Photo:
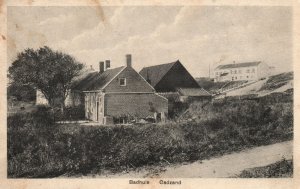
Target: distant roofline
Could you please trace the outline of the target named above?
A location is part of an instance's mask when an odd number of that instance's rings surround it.
[[[227,69],[234,68],[245,67],[252,66],[256,66],[262,63],[262,61],[256,61],[254,62],[242,62],[238,63],[224,64],[218,66],[214,69]],[[248,64],[250,65],[246,66],[244,65]]]

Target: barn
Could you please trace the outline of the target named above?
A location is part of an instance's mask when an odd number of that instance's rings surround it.
[[[139,72],[150,85],[160,94],[168,98],[172,96],[172,99],[177,99],[181,101],[192,100],[204,100],[211,99],[211,94],[204,89],[200,87],[197,82],[186,69],[179,60],[171,63],[163,64],[147,67],[145,67]]]

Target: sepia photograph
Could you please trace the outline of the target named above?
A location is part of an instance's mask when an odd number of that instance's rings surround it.
[[[129,185],[148,185],[152,179],[158,179],[158,185],[183,185],[183,178],[226,178],[230,179],[265,178],[294,178],[293,150],[294,122],[293,11],[293,6],[225,6],[220,5],[210,6],[201,5],[138,6],[7,6],[7,36],[1,36],[7,43],[7,63],[6,72],[7,124],[7,179],[53,178],[58,179],[102,179],[125,178]]]

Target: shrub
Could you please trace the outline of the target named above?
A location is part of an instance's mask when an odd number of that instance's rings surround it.
[[[292,139],[293,135],[293,103],[285,103],[270,105],[263,105],[258,102],[248,101],[225,101],[207,104],[195,103],[189,107],[186,117],[198,117],[194,121],[175,123],[122,126],[105,126],[101,127],[73,125],[62,125],[58,127],[53,123],[51,111],[41,106],[40,111],[32,114],[16,115],[8,118],[8,177],[52,177],[67,173],[71,174],[80,173],[84,174],[92,172],[98,173],[105,170],[119,171],[151,164],[163,164],[198,160],[212,157],[254,146],[264,145]]]
[[[76,121],[85,119],[85,113],[84,106],[82,105],[73,107],[67,107],[65,108],[63,114],[60,109],[58,109],[55,111],[54,112],[55,116],[55,120],[58,121],[66,121],[64,120],[72,121]]]

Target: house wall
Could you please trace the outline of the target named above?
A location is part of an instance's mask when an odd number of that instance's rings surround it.
[[[152,92],[156,91],[151,87],[151,85],[146,82],[141,75],[138,74],[134,69],[130,67],[126,67],[117,77],[113,79],[109,85],[103,90],[106,92],[123,92],[121,93],[128,92]],[[126,78],[126,86],[120,86],[120,78]]]
[[[176,88],[199,88],[199,86],[197,82],[195,80],[184,67],[180,64],[175,64],[161,80],[160,82],[156,84],[155,89],[158,92],[175,92],[176,90]]]
[[[103,94],[99,92],[88,92],[87,94],[86,92],[84,96],[85,100],[85,115],[86,119],[92,120],[97,122],[97,121],[101,122],[103,120],[104,114],[104,94]],[[97,104],[98,102],[99,106],[97,108]]]
[[[215,82],[226,81],[234,81],[253,80],[258,80],[259,78],[258,74],[259,76],[260,68],[257,66],[251,66],[247,67],[234,68],[226,69],[216,69],[214,75],[215,73],[214,80]],[[223,73],[229,73],[225,76],[219,76]]]
[[[48,105],[48,101],[45,97],[43,93],[39,90],[36,90],[36,105]]]
[[[78,106],[82,104],[83,104],[84,100],[84,96],[82,92],[75,91],[73,92],[69,92],[69,93],[65,100],[65,105],[68,106]],[[49,105],[48,101],[45,97],[43,93],[39,90],[37,90],[36,93],[36,105]],[[57,101],[58,103],[58,98]]]
[[[105,111],[105,116],[120,117],[118,116],[126,115],[130,115],[132,116],[141,118],[149,116],[153,116],[154,111],[159,112],[157,113],[163,112],[168,113],[168,100],[165,98],[154,93],[143,93],[145,94],[137,93],[124,93],[122,94],[105,94],[105,105],[104,103]]]
[[[66,98],[65,103],[66,106],[70,106],[70,107],[82,105],[84,102],[84,94],[80,91],[71,91]]]

